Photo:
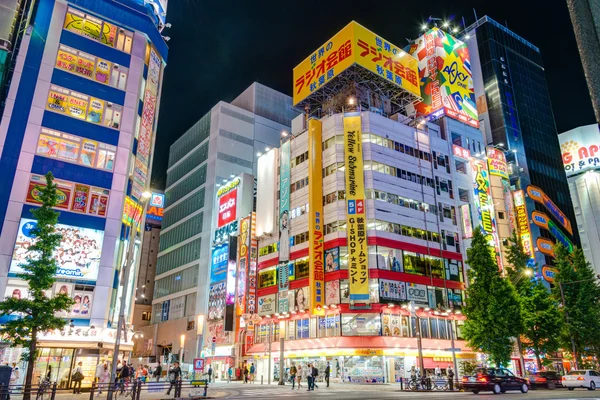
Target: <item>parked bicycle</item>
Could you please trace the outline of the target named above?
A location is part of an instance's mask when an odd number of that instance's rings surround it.
[[[431,387],[432,390],[436,390],[445,391],[449,390],[449,380],[445,378],[441,377],[439,378],[435,378],[431,379],[432,384]]]
[[[44,379],[40,384],[37,391],[36,400],[41,400],[50,399],[51,395],[51,384],[49,380],[48,379]]]

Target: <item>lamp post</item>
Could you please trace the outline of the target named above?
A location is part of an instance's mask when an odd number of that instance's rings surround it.
[[[123,331],[125,340],[127,340],[126,336],[126,332],[123,328],[125,323],[125,314],[126,302],[128,295],[128,283],[132,265],[134,248],[134,242],[137,235],[138,224],[136,216],[138,215],[134,214],[132,220],[129,235],[128,252],[127,250],[126,260],[124,265],[123,278],[121,282],[123,288],[121,292],[120,306],[118,319],[116,339],[113,351],[113,359],[111,367],[110,382],[115,382],[117,364],[121,338],[121,332]],[[141,222],[147,200],[151,197],[151,193],[147,191],[142,193],[142,199],[140,211],[141,215],[139,217]],[[112,400],[113,396],[113,392],[109,389],[107,396],[107,400]]]

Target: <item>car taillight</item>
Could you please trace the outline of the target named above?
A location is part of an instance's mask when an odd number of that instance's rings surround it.
[[[585,380],[585,377],[581,376],[579,376],[578,375],[577,380],[581,381]]]
[[[462,382],[467,382],[468,381],[468,377],[464,376],[462,379]]]
[[[563,375],[561,378],[562,381],[565,381],[566,379],[565,375],[564,377]]]
[[[477,379],[479,380],[477,381],[482,382],[487,382],[487,378],[486,377],[482,377]]]

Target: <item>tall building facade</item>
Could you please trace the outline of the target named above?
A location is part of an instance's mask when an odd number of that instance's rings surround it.
[[[250,207],[245,212],[251,212],[253,208],[253,183],[258,155],[278,145],[282,131],[289,131],[292,118],[298,114],[292,110],[290,97],[255,82],[231,103],[219,102],[170,147],[165,196],[166,205],[161,231],[152,306],[152,325],[147,328],[150,335],[154,335],[156,355],[173,353],[182,357],[185,364],[191,363],[192,359],[202,352],[203,345],[202,334],[210,329],[208,318],[209,286],[211,271],[211,258],[215,232],[220,225],[215,211],[217,192],[239,175],[244,177],[244,185],[250,192]],[[214,335],[204,340],[209,348]],[[198,316],[206,317],[206,323],[204,327]],[[219,323],[216,317],[213,325]],[[222,343],[231,347],[232,343]]]
[[[0,179],[0,293],[15,296],[27,296],[27,284],[16,276],[34,238],[30,232],[36,223],[30,211],[40,205],[36,187],[45,184],[44,174],[52,171],[59,190],[57,209],[60,213],[57,229],[64,236],[56,253],[59,268],[56,276],[57,282],[48,294],[67,293],[75,300],[75,305],[60,315],[70,321],[62,332],[46,332],[38,339],[42,357],[36,363],[34,380],[52,370],[51,380],[69,383],[72,368],[79,362],[83,362],[84,386],[92,384],[96,365],[100,360],[111,359],[120,302],[124,286],[132,294],[136,276],[134,266],[128,282],[123,282],[123,264],[137,261],[139,244],[134,243],[132,252],[127,251],[129,241],[137,236],[130,227],[143,225],[142,205],[149,182],[163,71],[166,65],[167,47],[159,31],[164,16],[149,2],[136,1],[75,0],[69,1],[40,0],[35,2],[30,23],[22,40],[0,127],[0,163],[3,173]],[[132,302],[127,298],[125,314],[128,323]],[[123,344],[122,350],[131,350],[130,335]]]
[[[587,260],[598,274],[600,274],[600,249],[598,245],[600,238],[600,160],[599,152],[600,148],[600,133],[597,125],[593,124],[576,128],[559,135],[564,166],[569,184],[570,192],[576,217],[577,226],[581,240],[581,246]]]
[[[559,144],[541,56],[539,49],[513,32],[486,16],[465,29],[463,39],[467,41],[472,63],[475,96],[480,125],[488,144],[504,152],[509,164],[510,188],[523,191],[518,194],[519,200],[523,198],[529,230],[526,242],[530,243],[532,260],[537,263],[537,275],[541,277],[543,266],[552,263],[552,246],[556,239],[566,244],[579,242],[579,235],[572,227],[575,217],[569,194],[569,188],[561,161]],[[538,215],[543,214],[537,224],[532,216],[535,211]],[[549,230],[547,220],[556,227]]]

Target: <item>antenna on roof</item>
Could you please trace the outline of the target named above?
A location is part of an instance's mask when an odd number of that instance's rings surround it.
[[[478,21],[478,18],[475,8],[473,8],[474,16],[475,16],[475,20]]]

